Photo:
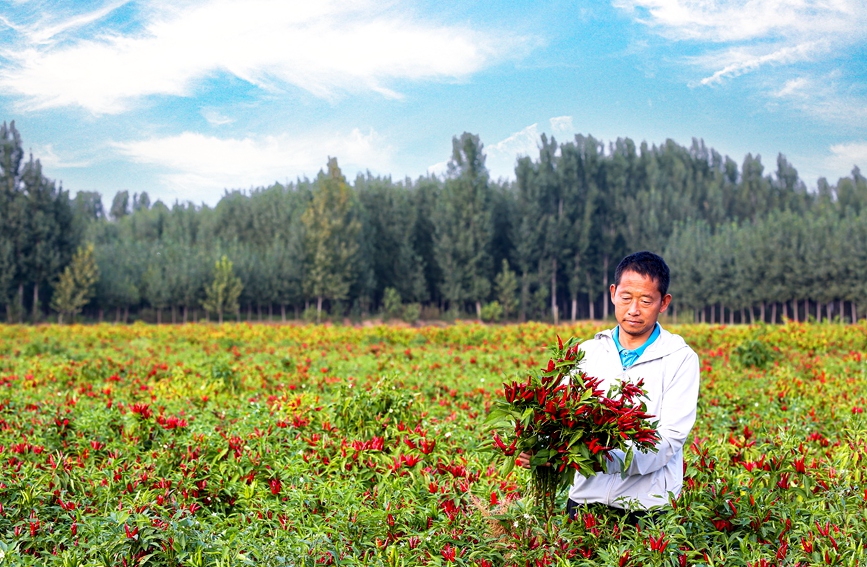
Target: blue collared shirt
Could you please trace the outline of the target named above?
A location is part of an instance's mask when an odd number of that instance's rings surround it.
[[[619,324],[614,330],[612,335],[619,354],[622,366],[624,370],[632,366],[649,346],[660,336],[660,324],[657,322],[652,333],[643,345],[633,350],[629,350],[622,346],[619,340]]]

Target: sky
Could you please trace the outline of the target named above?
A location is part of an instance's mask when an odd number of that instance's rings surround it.
[[[75,1],[8,0],[0,5],[0,120],[15,121],[26,149],[42,162],[44,173],[70,191],[99,191],[107,208],[116,191],[147,192],[152,200],[214,205],[227,190],[248,189],[313,177],[335,156],[348,180],[363,172],[400,178],[445,174],[453,137],[467,131],[481,136],[492,178],[513,178],[517,156],[535,156],[542,133],[564,143],[580,132],[610,143],[621,136],[658,145],[669,139],[688,146],[695,137],[741,164],[746,153],[761,154],[766,173],[775,171],[777,154],[784,154],[812,190],[821,175],[833,182],[859,165],[867,170],[867,2],[856,0],[560,0],[516,1],[267,0]]]

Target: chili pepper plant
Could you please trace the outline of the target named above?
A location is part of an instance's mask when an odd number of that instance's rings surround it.
[[[489,419],[493,424],[492,442],[506,457],[503,474],[508,474],[514,465],[514,455],[524,452],[531,454],[530,464],[531,468],[530,496],[550,515],[553,511],[558,493],[572,484],[576,472],[584,476],[594,476],[616,458],[611,451],[618,449],[624,452],[622,470],[626,470],[631,462],[634,450],[656,452],[659,438],[652,415],[647,414],[642,380],[635,384],[617,381],[606,394],[600,387],[601,379],[589,376],[579,369],[584,354],[576,336],[565,342],[558,336],[556,345],[551,348],[551,357],[542,372],[529,374],[523,382],[512,381],[503,385],[503,397],[498,399]]]
[[[534,567],[566,565],[784,567],[867,565],[867,321],[857,325],[793,323],[775,326],[665,325],[693,347],[702,361],[697,421],[684,444],[684,484],[665,512],[635,529],[605,507],[589,508],[574,522],[561,513],[543,519],[527,494],[532,472],[519,468],[503,473],[490,460],[504,456],[492,443],[487,418],[506,397],[505,381],[517,397],[518,376],[543,367],[552,383],[570,371],[544,346],[554,335],[592,337],[604,323],[485,325],[461,323],[446,327],[223,324],[151,325],[0,325],[0,567],[229,566],[389,566]],[[743,355],[753,340],[774,353],[765,365],[748,364]],[[508,449],[515,432],[498,433]],[[605,458],[587,447],[590,460]]]

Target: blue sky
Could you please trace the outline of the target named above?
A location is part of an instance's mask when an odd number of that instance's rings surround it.
[[[365,170],[398,178],[444,172],[453,136],[467,131],[481,135],[492,177],[512,177],[517,155],[535,155],[540,133],[565,141],[582,132],[610,142],[620,136],[658,144],[669,138],[687,146],[694,136],[740,163],[747,152],[761,154],[767,171],[773,171],[780,151],[794,164],[810,189],[822,175],[834,182],[858,164],[867,170],[867,8],[863,0],[658,0],[409,2],[352,0],[217,0],[44,2],[36,0],[12,0],[0,6],[0,119],[15,120],[27,147],[42,161],[45,173],[71,191],[97,190],[108,206],[116,190],[147,191],[153,199],[215,204],[226,189],[245,189],[316,174],[335,155],[348,178]]]

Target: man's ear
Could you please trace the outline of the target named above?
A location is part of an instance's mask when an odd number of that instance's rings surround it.
[[[611,283],[610,288],[610,299],[612,304],[616,303],[615,302],[615,297],[616,285]]]
[[[660,313],[665,312],[669,306],[671,302],[672,298],[671,294],[666,294],[662,299],[662,303],[660,311]]]

